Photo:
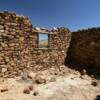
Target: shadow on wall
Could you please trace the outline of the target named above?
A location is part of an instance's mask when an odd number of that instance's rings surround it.
[[[96,76],[94,77],[96,78],[100,78],[100,28],[91,28],[93,29],[81,30],[83,31],[73,32],[72,34],[70,46],[68,50],[66,59],[65,60],[65,65],[69,66],[69,67],[80,71],[81,73],[84,68],[87,72],[87,74],[92,75]]]

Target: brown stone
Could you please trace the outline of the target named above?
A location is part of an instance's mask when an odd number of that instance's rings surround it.
[[[6,72],[7,70],[7,68],[2,68],[2,73]]]
[[[55,77],[51,77],[49,81],[51,82],[55,82],[56,80],[56,78]]]
[[[31,85],[27,87],[30,89],[28,90],[32,91],[33,90],[33,86]]]
[[[4,86],[1,90],[1,92],[5,92],[9,90],[5,87]]]
[[[35,81],[37,84],[41,84],[46,83],[46,81],[45,77],[44,77],[40,75],[41,76],[37,76],[35,77]]]
[[[96,86],[98,85],[98,83],[94,81],[91,83],[91,85]]]
[[[37,96],[39,94],[36,90],[33,94],[35,96]]]
[[[30,89],[29,88],[25,88],[23,91],[23,93],[28,94],[30,94]]]
[[[36,74],[36,73],[31,72],[29,73],[28,73],[27,77],[31,79],[35,79],[34,78]]]

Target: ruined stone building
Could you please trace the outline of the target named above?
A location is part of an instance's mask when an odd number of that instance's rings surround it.
[[[6,11],[0,13],[0,76],[11,77],[15,76],[16,75],[20,75],[23,70],[31,70],[33,71],[44,70],[51,67],[58,67],[63,64],[65,59],[68,46],[70,39],[70,31],[66,28],[62,28],[50,29],[52,30],[42,28],[34,27],[32,25],[30,21],[27,17],[23,16],[16,15],[15,13],[10,13]],[[40,44],[39,37],[40,39],[39,34],[43,34],[47,36],[48,37],[47,46],[48,47],[40,47],[39,42]]]
[[[0,13],[0,76],[9,77],[13,77],[19,75],[24,71],[38,71],[48,69],[52,67],[57,68],[62,65],[64,64],[68,65],[71,64],[75,66],[75,65],[79,67],[86,67],[90,68],[95,67],[100,69],[100,28],[95,28],[73,32],[72,33],[66,28],[57,28],[49,29],[34,27],[31,23],[31,22],[27,17],[23,16],[17,15],[14,13],[10,13],[6,11]],[[47,41],[42,41],[40,36],[47,37]]]

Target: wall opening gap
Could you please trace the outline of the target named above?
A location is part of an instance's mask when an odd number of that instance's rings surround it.
[[[38,33],[38,44],[39,48],[49,48],[49,38],[48,34],[42,33]]]

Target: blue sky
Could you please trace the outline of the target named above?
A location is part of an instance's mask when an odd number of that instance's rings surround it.
[[[0,11],[8,10],[9,11],[13,11],[19,14],[22,14],[29,17],[32,22],[33,26],[45,27],[49,28],[54,27],[67,27],[72,31],[74,31],[85,28],[98,27],[100,26],[100,0],[0,0]]]
[[[46,34],[39,34],[39,41],[43,40],[47,40],[48,42],[48,35]]]

